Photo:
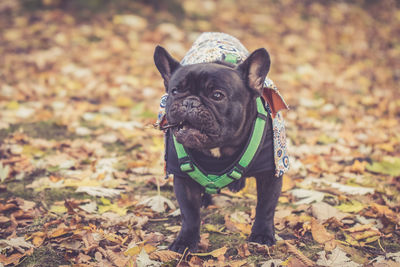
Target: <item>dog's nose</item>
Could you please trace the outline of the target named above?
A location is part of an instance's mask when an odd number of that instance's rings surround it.
[[[183,102],[183,106],[185,106],[185,107],[190,109],[193,108],[200,106],[200,101],[196,98],[188,97],[190,98],[186,98]]]

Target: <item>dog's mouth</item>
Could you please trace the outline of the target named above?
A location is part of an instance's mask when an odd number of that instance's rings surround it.
[[[206,145],[210,140],[209,139],[209,135],[205,130],[200,128],[200,129],[191,123],[185,120],[184,121],[166,126],[166,127],[171,129],[178,142],[182,144],[187,147],[196,148],[202,147]]]

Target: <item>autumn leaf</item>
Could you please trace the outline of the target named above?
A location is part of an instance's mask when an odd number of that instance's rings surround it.
[[[316,219],[312,218],[311,221],[311,232],[314,240],[319,243],[325,245],[325,251],[329,251],[333,250],[336,246],[335,236],[327,231],[323,225],[319,223]]]
[[[337,247],[335,248],[334,248],[330,255],[324,251],[322,251],[318,253],[319,257],[320,257],[316,263],[316,264],[324,266],[334,266],[353,267],[357,267],[361,265],[354,262],[349,258],[347,256],[346,252],[345,252],[338,247]]]
[[[393,176],[400,176],[400,158],[392,157],[385,157],[383,161],[377,162],[373,162],[373,163],[366,166],[367,170],[372,172],[386,174]]]
[[[224,255],[227,251],[229,249],[225,246],[219,248],[207,253],[190,253],[193,255],[202,257],[207,256],[211,256],[215,258],[217,258]]]
[[[167,208],[174,210],[176,209],[175,205],[168,199],[162,196],[158,195],[144,199],[140,202],[139,203],[140,205],[144,205],[148,206],[153,210],[156,212],[165,212]]]
[[[173,251],[167,250],[162,250],[160,251],[155,251],[153,252],[149,255],[150,259],[155,260],[157,260],[163,262],[167,262],[173,260],[179,259],[183,256],[182,255]]]

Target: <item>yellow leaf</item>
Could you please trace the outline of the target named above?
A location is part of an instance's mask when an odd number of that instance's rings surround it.
[[[247,264],[247,260],[240,260],[236,261],[232,261],[228,263],[230,265],[228,266],[235,267],[239,267],[244,265]]]
[[[6,107],[8,108],[6,109],[15,110],[19,108],[19,103],[16,101],[9,101],[11,102],[7,103]]]
[[[144,247],[143,247],[146,252],[147,253],[149,254],[157,250],[157,248],[149,244],[145,244]]]
[[[32,242],[35,247],[39,247],[43,242],[45,238],[45,236],[46,236],[44,232],[35,232],[37,233],[33,233],[31,237],[32,237]]]
[[[358,225],[344,230],[351,233],[363,231],[370,230],[372,226],[369,224],[365,225]]]
[[[370,237],[364,240],[363,243],[367,244],[372,243],[379,239],[381,237],[379,236],[373,236],[371,237]]]
[[[116,204],[112,204],[110,205],[99,205],[98,208],[98,212],[101,214],[106,212],[109,211],[116,213],[122,216],[126,215],[128,209],[120,207]]]
[[[381,144],[377,145],[378,148],[388,152],[392,152],[394,151],[394,147],[392,143],[383,143],[385,144]]]
[[[124,253],[125,256],[134,256],[139,254],[142,248],[142,246],[133,246],[135,247],[128,248]]]
[[[62,214],[67,212],[67,210],[64,205],[52,205],[50,209],[51,212],[59,214]]]
[[[166,229],[172,232],[179,232],[181,228],[181,226],[168,226],[170,227],[166,227]]]
[[[359,232],[351,233],[351,235],[354,239],[359,240],[361,240],[376,236],[380,237],[380,235],[379,231],[371,229],[370,230]]]
[[[235,227],[239,230],[241,234],[250,235],[251,231],[251,225],[249,224],[238,223],[234,223]]]
[[[116,106],[124,108],[125,107],[132,107],[134,104],[132,100],[133,99],[131,99],[127,97],[118,97],[115,102],[115,104]]]
[[[111,205],[111,200],[103,197],[99,200],[101,201],[103,205]]]
[[[222,227],[218,229],[215,225],[209,224],[205,224],[204,226],[207,231],[211,232],[222,233],[222,230],[225,228],[223,227]]]
[[[105,233],[104,236],[104,238],[112,242],[116,243],[120,243],[121,240],[120,237],[114,234],[110,233]]]
[[[280,196],[278,200],[280,204],[281,202],[282,204],[285,203],[289,203],[289,199],[288,198],[284,196]]]
[[[282,186],[282,192],[285,192],[291,189],[295,186],[295,184],[291,178],[287,175],[283,175]]]
[[[59,225],[59,227],[55,229],[52,233],[48,235],[50,238],[54,238],[62,236],[66,234],[70,231],[70,229],[65,227],[66,226]]]
[[[364,209],[364,204],[361,203],[361,202],[354,200],[350,201],[352,202],[343,203],[340,205],[335,207],[339,210],[343,212],[356,213]]]
[[[212,256],[216,258],[217,258],[225,254],[228,248],[225,246],[220,248],[207,253],[193,253],[190,255],[201,256]]]
[[[353,164],[350,169],[351,169],[352,172],[362,173],[365,171],[366,165],[369,164],[365,161],[361,161],[361,162],[357,160],[355,160]]]

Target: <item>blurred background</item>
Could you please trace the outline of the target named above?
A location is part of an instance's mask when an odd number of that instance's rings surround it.
[[[310,217],[300,219],[296,214],[307,214],[307,208],[293,208],[296,196],[288,190],[311,187],[302,183],[309,178],[322,179],[330,185],[321,190],[321,184],[312,189],[329,192],[329,205],[347,204],[341,211],[350,212],[354,227],[357,216],[376,216],[374,220],[382,220],[378,232],[367,233],[378,238],[398,231],[400,194],[400,107],[399,90],[400,66],[400,1],[388,0],[311,1],[277,0],[185,0],[137,0],[0,0],[0,191],[2,204],[17,198],[38,203],[34,211],[21,209],[25,217],[42,215],[53,208],[55,213],[66,215],[66,207],[54,201],[63,201],[66,196],[78,199],[108,197],[112,202],[97,201],[96,212],[118,208],[123,215],[128,211],[140,216],[142,208],[134,206],[149,192],[155,193],[154,177],[163,177],[163,134],[151,127],[156,120],[160,97],[164,92],[162,80],[153,63],[153,52],[157,43],[163,46],[179,61],[201,32],[220,31],[236,36],[250,52],[262,46],[269,51],[272,61],[269,77],[274,81],[291,109],[283,114],[286,121],[292,170],[284,177],[284,192],[279,204],[293,217],[278,216],[285,236],[292,238],[303,238],[315,245],[310,231]],[[381,245],[389,252],[399,251],[399,234],[394,234],[379,244],[375,240],[356,237],[371,246],[347,253],[357,257],[358,262],[382,254]],[[334,183],[374,188],[358,195],[331,188]],[[16,212],[4,208],[0,222],[2,239],[11,235],[9,214]],[[331,224],[329,230],[337,232],[337,237],[355,246],[340,227]],[[174,198],[169,180],[161,189],[170,199]],[[305,254],[316,260],[316,250]],[[37,234],[39,247],[46,238]],[[95,191],[82,185],[102,187]],[[254,189],[247,188],[245,194],[254,194]],[[218,243],[212,242],[212,249],[218,248]],[[375,222],[362,221],[363,226]],[[307,195],[313,199],[315,190]],[[28,233],[22,229],[17,235]],[[40,210],[39,205],[45,205],[46,209]],[[158,216],[152,213],[148,212],[146,216]]]

